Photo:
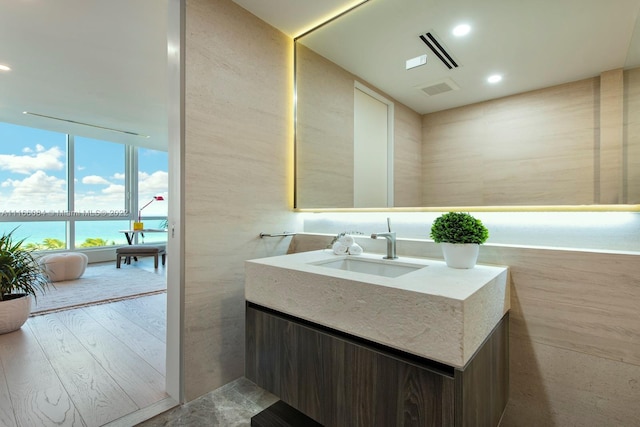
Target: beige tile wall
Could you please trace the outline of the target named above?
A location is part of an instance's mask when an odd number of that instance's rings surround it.
[[[638,118],[640,105],[639,69],[604,71],[601,76],[435,113],[423,115],[423,206],[471,206],[599,204],[639,203],[640,129]]]
[[[622,171],[624,153],[623,148],[623,119],[624,81],[622,68],[601,73],[600,80],[600,94],[599,101],[596,105],[599,109],[599,131],[595,150],[599,164],[597,171],[599,175],[595,177],[599,185],[596,196],[596,203],[615,204],[623,202],[623,175]]]
[[[595,179],[598,97],[598,78],[592,78],[576,82],[430,114],[423,115],[423,201],[425,206],[470,206],[595,204]]]
[[[624,76],[624,132],[623,130],[625,160],[624,165],[624,179],[626,192],[624,198],[624,203],[640,203],[640,68],[625,71]]]
[[[256,18],[229,0],[186,0],[186,68],[184,169],[185,205],[185,286],[184,371],[186,398],[190,400],[244,375],[244,260],[285,253],[290,238],[259,239],[259,233],[295,229],[295,217],[291,211],[292,187],[292,126],[290,118],[292,110],[292,40]]]
[[[597,426],[612,425],[632,426],[640,424],[640,413],[632,402],[640,400],[640,312],[634,303],[640,300],[640,256],[636,254],[622,254],[498,247],[485,247],[480,261],[510,265],[512,288],[511,345],[511,398],[503,426],[566,425]]]
[[[413,207],[422,206],[422,190],[420,186],[422,169],[422,116],[400,103],[395,103],[394,144],[394,206]]]
[[[296,50],[296,65],[297,69],[296,86],[297,98],[306,101],[297,107],[297,117],[296,140],[300,147],[297,151],[297,206],[325,208],[336,207],[353,207],[354,199],[353,189],[354,171],[353,165],[354,153],[353,143],[354,127],[354,85],[353,76],[318,54],[302,45],[297,45]]]
[[[542,426],[629,426],[640,425],[640,310],[640,254],[540,249],[483,245],[480,252],[479,263],[509,265],[511,286],[510,375],[510,399],[501,427]],[[398,240],[398,255],[442,258],[438,245],[426,241]],[[325,248],[332,236],[298,234],[288,250],[296,252]],[[358,242],[368,251],[382,253],[385,249],[370,238]]]
[[[354,81],[360,79],[302,45],[298,45],[296,61],[298,70],[296,83],[298,99],[305,102],[298,106],[297,149],[298,163],[298,208],[353,208],[353,135]],[[420,176],[421,172],[421,125],[421,116],[417,113],[374,87],[369,87],[394,102],[394,189],[396,206],[421,206]]]

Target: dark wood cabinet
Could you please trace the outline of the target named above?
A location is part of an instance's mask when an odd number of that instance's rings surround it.
[[[508,317],[504,318],[467,366],[461,370],[308,322],[248,302],[246,318],[246,377],[279,397],[282,401],[326,427],[457,426],[497,426],[506,402],[508,393]]]

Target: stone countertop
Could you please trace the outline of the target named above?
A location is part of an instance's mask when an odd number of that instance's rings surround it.
[[[344,257],[327,249],[251,260],[245,262],[245,298],[249,301],[294,316],[458,368],[463,368],[510,307],[506,267],[479,265],[472,269],[449,269],[443,261],[420,258],[403,257],[387,262],[421,264],[426,267],[394,278],[329,268],[313,264]],[[383,255],[366,253],[347,257],[379,260]]]

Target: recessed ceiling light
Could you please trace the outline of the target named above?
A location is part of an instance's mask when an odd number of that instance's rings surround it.
[[[502,75],[496,74],[492,75],[487,78],[488,83],[495,84],[501,81],[502,79]]]
[[[468,24],[461,24],[454,27],[454,28],[452,32],[454,36],[461,37],[466,35],[470,32],[471,28]]]
[[[2,64],[0,64],[0,71],[10,71],[11,69],[10,67]]]

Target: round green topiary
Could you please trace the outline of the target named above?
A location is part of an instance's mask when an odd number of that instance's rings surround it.
[[[488,240],[489,234],[487,229],[480,220],[467,213],[459,212],[449,212],[437,218],[432,224],[430,236],[436,243],[453,243],[464,244],[468,243],[481,244]]]

